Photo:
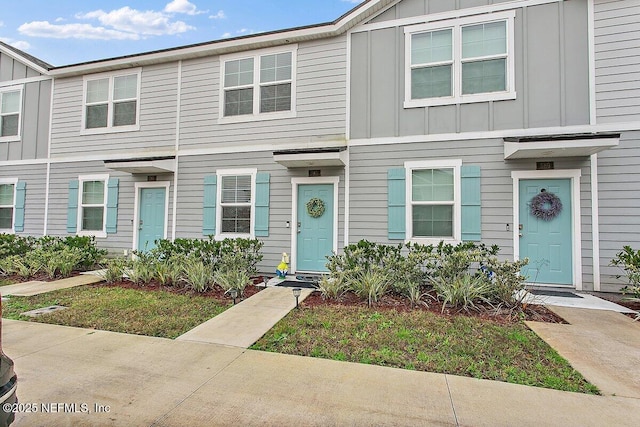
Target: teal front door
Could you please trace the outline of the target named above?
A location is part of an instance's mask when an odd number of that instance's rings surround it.
[[[520,259],[529,258],[529,264],[523,268],[522,272],[528,277],[527,282],[535,284],[573,285],[572,203],[570,179],[528,179],[519,181],[519,197],[520,239],[519,243]],[[559,198],[562,208],[556,215],[549,201],[541,204],[532,203],[535,197],[542,193],[551,193]]]
[[[155,241],[165,237],[166,188],[141,188],[139,199],[139,213],[138,236],[137,249],[140,251],[147,251],[155,248]]]
[[[300,184],[298,188],[298,197],[297,218],[298,224],[296,266],[296,271],[317,272],[327,271],[325,265],[327,261],[326,256],[331,255],[333,250],[334,220],[334,184]],[[324,209],[322,215],[315,217],[308,212],[307,204],[313,198],[321,199]]]

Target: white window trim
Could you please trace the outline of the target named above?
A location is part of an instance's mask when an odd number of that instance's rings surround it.
[[[81,135],[87,135],[136,131],[140,130],[140,108],[141,78],[142,68],[133,68],[114,73],[109,72],[105,73],[87,75],[83,77],[83,93],[82,112]],[[137,75],[136,116],[136,124],[124,126],[113,126],[113,106],[114,102],[113,98],[114,78],[133,74]],[[108,107],[107,118],[107,126],[99,128],[86,128],[87,86],[88,81],[106,79],[109,78],[109,87],[107,103]]]
[[[167,234],[169,219],[169,199],[170,181],[164,181],[150,182],[144,181],[146,182],[138,182],[134,183],[134,212],[133,233],[132,250],[137,250],[139,233],[140,210],[141,192],[142,189],[155,188],[165,188],[165,195],[164,230],[163,239],[167,239]]]
[[[215,240],[221,240],[227,238],[255,238],[255,220],[256,182],[257,168],[247,168],[245,169],[220,169],[216,171],[217,180],[216,193],[216,229]],[[238,176],[240,175],[251,175],[251,188],[250,233],[222,233],[222,176]]]
[[[97,238],[107,238],[106,228],[108,191],[108,186],[109,174],[100,174],[98,175],[80,175],[78,178],[79,183],[78,194],[77,234],[79,236],[93,236]],[[82,225],[83,211],[84,207],[82,202],[83,188],[83,183],[86,181],[104,181],[104,198],[102,206],[103,206],[103,219],[102,230],[82,230]]]
[[[16,204],[17,188],[18,178],[0,178],[0,184],[8,184],[13,185],[14,192],[13,197],[13,205],[11,206],[13,210],[12,215],[12,228],[0,228],[0,233],[15,234],[15,226]],[[7,205],[2,205],[3,208],[10,207]]]
[[[18,127],[18,131],[17,135],[4,136],[0,136],[0,142],[13,142],[21,140],[21,136],[23,115],[23,97],[24,85],[14,85],[0,88],[0,94],[8,92],[13,92],[18,91],[20,92],[19,99],[20,97],[19,103],[18,116],[19,114]]]
[[[508,100],[516,99],[515,82],[515,35],[514,30],[515,10],[501,12],[484,15],[480,15],[405,27],[405,95],[404,108],[412,108],[430,106]],[[461,35],[463,26],[495,22],[506,21],[507,43],[507,67],[506,90],[501,92],[494,92],[462,95],[461,66],[462,62]],[[452,74],[453,84],[453,96],[443,97],[419,99],[411,99],[411,36],[418,33],[445,29],[453,29],[453,70]]]
[[[219,107],[219,115],[218,124],[239,123],[257,121],[283,119],[296,117],[297,85],[297,44],[292,44],[285,47],[280,47],[258,50],[260,51],[245,52],[220,56]],[[260,83],[260,57],[279,53],[291,53],[292,57],[291,70],[291,107],[290,111],[286,111],[263,113],[259,113],[260,99],[260,87],[264,85]],[[254,91],[253,104],[253,114],[232,116],[224,117],[224,111],[225,89],[224,85],[225,69],[226,62],[228,61],[254,58],[253,84],[241,87],[252,87]]]
[[[412,161],[407,161],[404,165],[406,176],[406,206],[405,211],[406,242],[425,244],[436,244],[442,241],[453,244],[457,244],[462,241],[461,234],[461,175],[462,159],[444,159],[442,160]],[[413,237],[412,198],[412,171],[423,169],[441,169],[444,168],[453,169],[454,173],[453,227],[453,234],[452,238],[441,238],[435,237],[431,238],[423,237]]]

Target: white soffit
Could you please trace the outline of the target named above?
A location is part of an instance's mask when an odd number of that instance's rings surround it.
[[[523,138],[519,141],[518,138],[505,138],[504,147],[504,160],[519,159],[544,158],[575,157],[585,157],[615,147],[619,146],[619,134],[614,135],[579,137],[550,137],[546,140],[539,138]]]
[[[273,156],[275,162],[288,168],[328,167],[343,167],[346,163],[346,151],[336,151],[302,152],[289,153],[275,152]]]
[[[147,160],[125,161],[113,161],[105,162],[105,167],[112,170],[135,174],[154,174],[171,173],[175,171],[175,159],[162,159],[160,160]]]

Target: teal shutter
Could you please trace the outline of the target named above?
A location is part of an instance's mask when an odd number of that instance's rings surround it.
[[[113,234],[117,232],[117,224],[118,204],[119,182],[119,178],[109,178],[107,185],[107,201],[106,224],[106,233]]]
[[[15,213],[14,232],[24,232],[25,201],[26,191],[26,181],[18,181],[16,187],[16,197],[14,209],[15,209]]]
[[[256,188],[255,211],[255,237],[267,237],[269,234],[269,212],[270,192],[269,183],[271,174],[262,172],[263,173],[257,173],[256,178]]]
[[[215,235],[216,229],[216,206],[217,184],[217,175],[211,175],[209,176],[205,176],[204,181],[203,215],[203,235]]]
[[[479,166],[471,165],[461,167],[461,229],[463,241],[481,241],[481,171]]]
[[[78,201],[79,184],[79,180],[72,180],[69,182],[68,193],[68,200],[67,223],[67,233],[75,233],[77,230]]]
[[[394,240],[401,239],[405,239],[406,235],[406,174],[404,168],[388,169],[388,238]]]

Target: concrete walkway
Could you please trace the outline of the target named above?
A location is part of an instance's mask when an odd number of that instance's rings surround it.
[[[291,288],[283,287],[267,287],[267,288],[250,297],[215,317],[178,337],[177,340],[219,344],[236,347],[247,348],[254,343],[295,307],[295,301]],[[300,303],[312,293],[312,289],[301,289]]]
[[[640,399],[640,323],[617,312],[595,309],[564,307],[548,305],[548,308],[566,320],[569,324],[559,324],[535,322],[526,322],[528,326],[562,356],[589,381],[600,389],[604,395],[621,396]],[[640,418],[640,411],[635,416]]]
[[[595,396],[454,376],[255,351],[234,347],[140,336],[28,322],[5,320],[3,325],[4,349],[14,360],[19,379],[18,396],[24,408],[37,408],[37,412],[17,413],[15,426],[62,426],[75,425],[108,426],[254,426],[414,426],[606,426],[636,426],[640,410],[640,399]]]
[[[52,291],[102,282],[104,280],[96,275],[89,272],[75,276],[50,282],[38,281],[32,281],[14,284],[0,287],[0,292],[3,296],[7,296],[11,295],[16,296],[30,296]]]

